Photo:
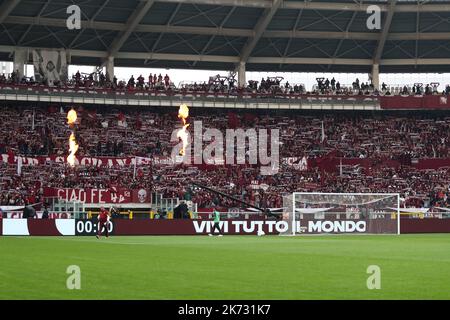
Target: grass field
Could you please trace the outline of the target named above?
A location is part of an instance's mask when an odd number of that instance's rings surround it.
[[[450,234],[430,235],[372,236],[314,236],[290,237],[268,236],[264,237],[244,236],[206,237],[195,236],[149,237],[115,237],[99,240],[89,237],[0,237],[0,299],[450,299]],[[78,265],[81,270],[81,290],[67,290],[66,285],[68,265]],[[369,265],[378,265],[381,269],[381,290],[368,290],[366,284],[368,276],[366,272]]]

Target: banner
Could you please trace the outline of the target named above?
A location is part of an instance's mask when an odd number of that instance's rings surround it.
[[[415,164],[416,168],[421,170],[426,169],[438,169],[442,167],[449,167],[450,165],[450,159],[448,158],[436,158],[434,159],[419,159],[417,163]]]
[[[287,157],[282,159],[282,163],[295,169],[301,171],[305,171],[311,168],[318,167],[323,170],[328,171],[337,171],[340,165],[359,165],[367,168],[371,166],[371,158],[341,158],[334,156],[324,156],[319,158],[293,157]],[[114,167],[141,166],[153,165],[156,166],[170,166],[175,164],[171,158],[166,156],[161,156],[149,158],[145,157],[83,157],[77,156],[75,162],[76,166]],[[14,164],[21,167],[22,172],[24,167],[58,163],[63,164],[67,164],[67,156],[58,156],[54,155],[48,156],[40,156],[32,157],[18,156],[12,154],[0,154],[0,163]],[[450,166],[450,158],[442,158],[428,159],[424,158],[410,164],[419,169],[437,169],[441,167]],[[386,166],[397,167],[401,165],[400,161],[387,159],[383,162]],[[193,165],[203,170],[214,169],[214,165],[203,164],[201,165]]]
[[[45,82],[46,84],[51,86],[61,81],[66,81],[68,77],[68,72],[66,54],[66,50],[45,50],[37,49],[32,51],[33,55],[33,59],[35,78],[36,82]]]
[[[49,213],[49,219],[68,219],[72,218],[70,213],[56,213],[52,212],[54,213]],[[6,212],[6,218],[11,219],[21,219],[23,215],[24,214],[20,211],[15,211],[11,212]],[[39,219],[42,219],[43,212],[41,210],[40,212],[36,212],[37,217],[35,218]]]
[[[136,203],[151,203],[151,192],[145,189],[129,190],[120,188],[102,189],[83,189],[61,188],[54,188],[44,187],[44,197],[55,197],[62,201],[71,202],[79,202],[87,204],[113,204]]]
[[[450,100],[447,96],[441,95],[427,95],[423,96],[379,96],[380,105],[382,109],[450,109]]]
[[[132,166],[136,163],[137,166],[141,166],[153,164],[157,166],[161,165],[172,165],[173,163],[172,158],[163,156],[150,158],[144,157],[82,157],[78,156],[75,160],[75,165],[80,166],[94,166],[99,167],[103,166],[108,167],[120,166],[118,167]],[[57,155],[30,157],[16,156],[12,154],[0,154],[0,163],[19,164],[21,161],[21,167],[28,166],[33,166],[54,163],[59,163],[63,164],[67,163],[67,156],[55,156]]]
[[[31,236],[90,236],[94,237],[97,233],[98,224],[96,220],[52,219],[0,219],[0,235]],[[113,219],[108,224],[109,234],[118,235],[205,235],[212,231],[213,221],[189,220],[137,220]],[[321,220],[302,222],[297,228],[302,234],[333,233],[352,233],[356,234],[373,233],[388,221],[381,220],[368,224],[368,220],[348,221],[342,221],[342,228],[334,222]],[[221,229],[226,234],[255,235],[260,228],[267,234],[278,234],[286,229],[286,221],[262,221],[229,220],[221,222]],[[435,218],[425,219],[405,219],[401,218],[401,233],[450,233],[450,219],[439,219]]]
[[[289,166],[291,166],[300,171],[304,171],[308,170],[308,160],[305,156],[303,157],[291,157],[283,158],[283,163]]]

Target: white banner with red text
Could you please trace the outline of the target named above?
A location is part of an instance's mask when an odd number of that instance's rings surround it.
[[[52,197],[67,202],[76,202],[88,204],[114,204],[137,203],[151,203],[151,191],[144,189],[140,189],[130,190],[121,188],[99,189],[84,189],[62,188],[56,188],[44,187],[44,197]]]

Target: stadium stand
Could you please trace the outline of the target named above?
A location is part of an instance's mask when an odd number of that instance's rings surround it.
[[[161,193],[166,197],[176,197],[183,199],[188,194],[199,207],[208,207],[215,199],[210,193],[190,188],[189,182],[194,181],[212,186],[255,205],[263,207],[282,207],[282,193],[297,191],[344,192],[400,192],[405,201],[404,205],[421,207],[448,206],[450,201],[450,167],[444,165],[418,166],[416,161],[439,159],[445,161],[449,159],[450,119],[445,113],[349,113],[345,112],[329,114],[308,112],[298,113],[276,113],[268,111],[224,114],[217,112],[194,110],[190,122],[202,120],[204,127],[218,128],[223,131],[227,128],[265,128],[276,127],[280,129],[280,158],[308,158],[307,169],[283,162],[279,173],[273,176],[262,176],[258,165],[185,165],[169,166],[153,164],[139,167],[135,175],[132,166],[103,166],[83,165],[72,168],[62,164],[49,163],[22,167],[20,176],[17,175],[17,164],[3,162],[0,167],[1,205],[19,205],[43,201],[43,187],[70,188],[99,188],[104,189],[130,187],[134,189],[143,188]],[[175,110],[157,109],[150,111],[128,108],[80,108],[78,110],[79,119],[77,138],[80,146],[78,156],[101,157],[168,157],[175,143],[170,143],[171,131],[180,126]],[[25,157],[59,155],[66,156],[68,129],[65,119],[67,111],[53,106],[45,108],[34,108],[23,106],[9,106],[0,108],[0,154],[20,155]],[[230,200],[223,200],[225,205],[234,205]]]
[[[337,79],[317,78],[317,84],[308,90],[303,84],[291,84],[280,77],[273,76],[256,80],[249,80],[244,88],[238,86],[234,76],[223,76],[217,75],[209,77],[208,81],[200,82],[182,82],[178,85],[172,82],[168,73],[163,77],[162,75],[150,74],[147,79],[142,75],[136,78],[132,75],[128,80],[124,79],[118,80],[115,76],[111,82],[108,75],[101,72],[81,75],[78,71],[68,82],[59,82],[52,85],[53,88],[102,89],[117,91],[139,92],[156,91],[170,95],[194,93],[209,93],[241,95],[256,93],[278,98],[282,95],[313,94],[328,95],[388,95],[406,96],[419,95],[450,95],[450,85],[445,85],[445,89],[441,91],[438,90],[439,83],[416,83],[409,85],[388,85],[383,82],[379,90],[374,88],[373,84],[368,82],[364,83],[357,79],[351,84],[341,84]],[[0,86],[16,86],[22,88],[48,88],[46,81],[40,83],[35,81],[33,77],[18,77],[16,72],[0,75]]]

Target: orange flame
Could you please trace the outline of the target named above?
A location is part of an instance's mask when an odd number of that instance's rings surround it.
[[[67,158],[67,162],[73,167],[75,164],[75,155],[78,150],[79,146],[76,142],[75,136],[74,133],[71,133],[69,140],[69,149],[70,153],[68,157]]]
[[[186,124],[186,121],[189,116],[189,109],[187,105],[185,104],[181,104],[183,105],[180,105],[178,117],[182,119],[184,124]]]
[[[76,141],[75,135],[73,131],[72,132],[69,138],[69,156],[67,157],[67,161],[72,167],[75,166],[75,155],[78,150],[79,146]],[[76,110],[72,109],[68,112],[67,117],[68,123],[71,127],[72,129],[77,119],[77,115]]]
[[[187,129],[189,126],[189,124],[187,124],[187,119],[189,116],[189,109],[187,105],[183,104],[181,104],[179,109],[178,118],[182,119],[183,124],[183,128],[178,131],[177,136],[178,138],[182,140],[183,144],[183,146],[179,154],[183,156],[185,155],[186,148],[188,144],[188,134]]]
[[[75,124],[75,123],[77,120],[77,112],[73,109],[72,109],[68,112],[67,116],[68,124],[71,125]]]

